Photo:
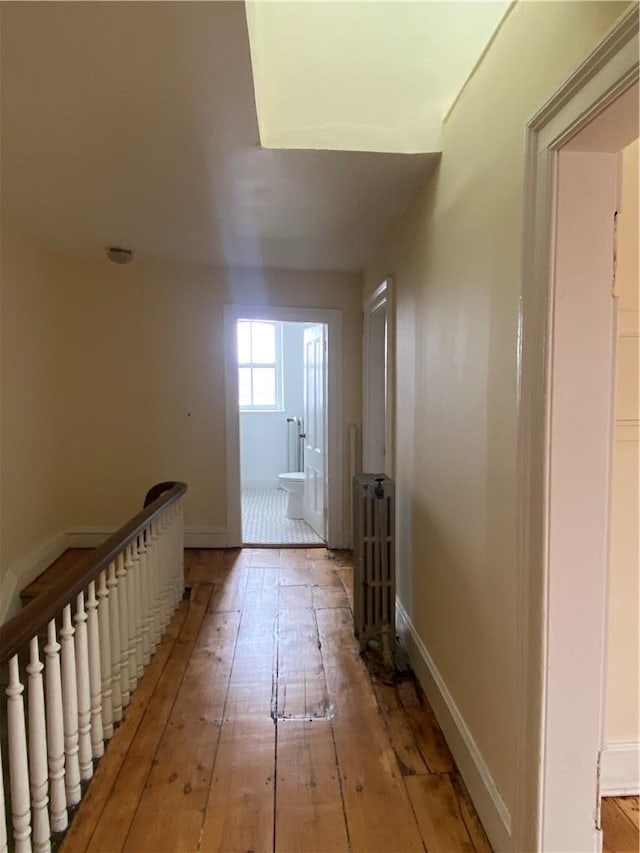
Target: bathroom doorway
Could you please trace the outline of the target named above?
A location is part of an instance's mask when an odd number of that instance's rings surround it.
[[[228,523],[231,543],[246,546],[285,546],[298,547],[321,546],[328,543],[332,508],[331,487],[338,479],[335,474],[338,441],[330,441],[336,424],[337,393],[331,398],[331,361],[336,359],[337,334],[331,335],[332,321],[339,312],[312,310],[226,306],[227,394],[227,423],[229,430],[227,445],[227,466]]]

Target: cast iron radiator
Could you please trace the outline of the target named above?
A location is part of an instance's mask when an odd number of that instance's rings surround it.
[[[378,644],[385,658],[393,653],[395,642],[395,483],[383,474],[355,474],[354,479],[354,528],[353,532],[354,558],[354,629],[362,651],[372,639]]]

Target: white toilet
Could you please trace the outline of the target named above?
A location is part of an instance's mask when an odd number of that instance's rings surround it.
[[[303,506],[304,484],[305,477],[304,472],[293,472],[291,473],[282,473],[278,475],[279,484],[288,494],[286,516],[293,519],[299,519],[303,517]]]

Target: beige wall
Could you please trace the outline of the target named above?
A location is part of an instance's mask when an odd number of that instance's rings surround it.
[[[29,579],[32,557],[52,536],[70,530],[116,528],[141,508],[144,495],[151,484],[166,479],[182,479],[190,485],[185,504],[186,528],[223,532],[226,526],[223,307],[226,303],[332,308],[343,310],[343,438],[349,422],[360,423],[361,276],[356,274],[241,271],[137,262],[122,268],[101,259],[93,264],[45,255],[6,233],[2,241],[2,462],[1,564],[3,573],[15,568],[24,577],[2,585],[6,599],[9,586],[16,591]],[[0,619],[9,602],[2,601]],[[345,458],[345,496],[348,489]]]
[[[626,8],[626,4],[589,2],[517,3],[445,123],[441,165],[385,239],[367,270],[365,292],[371,291],[385,275],[393,275],[397,289],[397,383],[396,428],[399,536],[399,595],[465,721],[509,810],[514,806],[517,710],[516,683],[516,499],[517,335],[520,278],[525,125]]]
[[[360,315],[361,277],[353,274],[237,271],[198,267],[158,265],[137,261],[126,268],[100,261],[92,265],[66,262],[58,287],[65,310],[61,321],[66,411],[62,454],[66,460],[64,484],[71,519],[78,526],[115,525],[139,508],[146,488],[163,479],[182,479],[190,485],[185,504],[187,528],[222,530],[226,527],[223,308],[225,303],[281,305],[299,307],[341,308],[344,313],[345,358],[343,365],[344,397],[344,435],[349,421],[360,421]]]
[[[28,556],[61,531],[65,519],[65,508],[61,501],[63,461],[60,454],[60,426],[65,407],[60,397],[61,365],[57,324],[60,308],[56,285],[56,263],[53,257],[3,232],[0,241],[1,258],[0,279],[0,552],[0,614],[5,611],[7,590],[14,585],[13,570],[28,567]]]
[[[639,693],[640,651],[639,623],[640,575],[638,530],[640,514],[638,494],[640,412],[638,403],[639,309],[638,240],[639,229],[638,196],[638,166],[639,146],[637,141],[622,152],[622,187],[618,231],[618,249],[616,283],[618,298],[618,333],[615,445],[614,449],[612,495],[611,554],[609,582],[608,682],[606,736],[607,743],[640,741]]]

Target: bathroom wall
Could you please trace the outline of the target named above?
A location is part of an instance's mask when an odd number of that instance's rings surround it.
[[[241,479],[243,488],[272,488],[278,486],[278,474],[288,470],[287,451],[287,428],[286,417],[303,416],[304,377],[303,372],[303,323],[283,323],[283,411],[271,412],[240,412],[241,454]]]

